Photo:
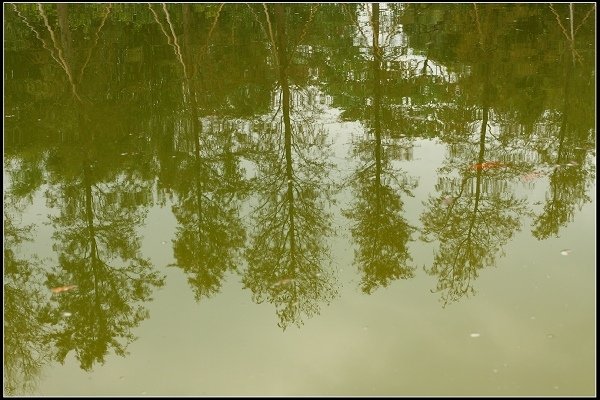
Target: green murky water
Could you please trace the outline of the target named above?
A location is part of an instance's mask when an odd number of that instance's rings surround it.
[[[595,72],[595,9],[593,4],[276,4],[104,4],[70,5],[4,4],[4,395],[593,395],[595,391]]]

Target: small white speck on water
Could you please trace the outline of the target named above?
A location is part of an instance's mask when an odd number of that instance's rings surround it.
[[[530,318],[531,320],[535,320],[537,318],[535,316],[531,316]]]
[[[471,333],[470,336],[471,338],[475,338],[480,337],[480,333]]]
[[[552,339],[556,336],[553,335],[555,334],[550,333],[546,334],[546,338],[551,339]]]
[[[572,251],[571,249],[565,249],[561,251],[560,254],[564,256],[568,256]]]
[[[493,371],[493,373],[498,373],[499,371],[499,370],[495,368],[491,371]]]
[[[161,241],[161,244],[164,244],[162,245],[166,244],[166,241]]]

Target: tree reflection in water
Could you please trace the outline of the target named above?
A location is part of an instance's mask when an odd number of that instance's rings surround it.
[[[398,139],[388,139],[387,152],[382,143],[381,109],[382,105],[382,64],[384,60],[383,49],[379,46],[380,26],[380,12],[378,3],[373,3],[371,13],[373,68],[373,93],[370,125],[374,139],[361,140],[354,146],[353,153],[363,161],[353,177],[352,183],[357,201],[353,207],[345,215],[356,223],[351,230],[358,247],[355,253],[355,262],[362,273],[360,285],[363,292],[370,294],[378,287],[387,287],[391,280],[413,278],[415,267],[409,265],[410,257],[407,246],[411,235],[415,228],[410,226],[402,215],[403,203],[400,197],[400,191],[410,196],[415,185],[410,183],[404,174],[392,167],[390,154],[393,146],[399,146]]]
[[[201,112],[208,109],[207,98],[215,95],[208,90],[218,91],[197,74],[198,69],[210,68],[210,60],[206,51],[211,44],[210,31],[203,46],[191,39],[192,17],[189,4],[182,4],[183,40],[179,43],[171,23],[173,19],[166,6],[155,10],[151,4],[150,9],[173,50],[173,56],[181,68],[183,86],[182,105],[188,118],[176,122],[185,127],[183,134],[177,139],[181,144],[178,149],[179,155],[174,182],[178,202],[173,207],[174,214],[179,224],[174,244],[174,253],[178,267],[185,271],[197,301],[204,297],[209,297],[219,292],[226,272],[237,270],[237,251],[245,242],[245,233],[238,216],[238,202],[243,194],[245,185],[238,157],[234,155],[234,137],[236,133],[226,119],[214,115],[210,124],[203,124]],[[212,27],[218,23],[223,4],[216,11]],[[197,90],[199,86],[205,87],[204,91]]]
[[[57,27],[53,28],[44,5],[38,4],[38,14],[50,35],[41,35],[29,20],[15,8],[19,16],[34,33],[65,74],[70,90],[63,103],[70,111],[61,128],[62,137],[70,138],[49,152],[47,163],[49,188],[46,192],[48,204],[58,210],[58,215],[51,218],[55,241],[54,250],[58,255],[58,264],[46,272],[46,286],[52,288],[67,284],[76,286],[77,290],[54,296],[43,307],[41,320],[51,326],[39,341],[54,347],[56,360],[62,363],[70,351],[74,351],[82,369],[90,370],[96,362],[102,363],[110,348],[118,355],[124,355],[128,344],[135,338],[131,330],[149,315],[143,304],[151,299],[152,290],[163,285],[163,279],[152,267],[149,260],[139,254],[140,240],[137,230],[144,218],[145,210],[134,199],[148,190],[148,183],[119,172],[105,155],[110,146],[111,130],[102,111],[83,95],[86,76],[85,72],[111,7],[107,4],[101,11],[100,18],[93,38],[83,50],[75,48],[70,25],[70,5],[57,5]],[[60,42],[56,39],[55,30],[60,30]],[[87,89],[95,95],[93,87]],[[68,324],[64,315],[69,315]]]
[[[265,8],[268,26],[273,21],[276,28],[276,57],[279,69],[278,77],[281,90],[281,109],[283,124],[265,125],[259,139],[262,156],[256,160],[258,169],[255,188],[260,202],[254,211],[255,231],[246,252],[248,267],[243,276],[244,287],[251,289],[255,302],[267,301],[275,305],[280,327],[285,329],[291,324],[302,325],[304,316],[309,317],[319,313],[319,302],[329,302],[336,294],[333,276],[328,268],[328,251],[324,243],[324,237],[330,230],[330,216],[327,211],[332,186],[326,182],[331,165],[326,159],[325,149],[315,146],[324,136],[313,123],[291,123],[291,97],[285,14],[286,5],[276,4]],[[301,105],[295,104],[296,109],[301,109]]]
[[[475,293],[474,282],[482,268],[495,266],[497,254],[502,252],[502,248],[520,227],[523,216],[527,215],[526,199],[517,199],[508,187],[508,182],[522,174],[525,167],[517,162],[505,162],[512,154],[491,134],[489,126],[501,119],[493,121],[492,103],[496,101],[496,95],[500,90],[493,79],[496,36],[498,32],[494,25],[498,22],[490,12],[483,14],[475,4],[471,16],[477,39],[467,51],[478,54],[479,63],[475,61],[469,78],[470,84],[464,87],[479,98],[481,107],[474,115],[481,115],[481,121],[474,124],[451,124],[455,126],[479,126],[479,134],[468,132],[467,140],[460,141],[460,150],[450,155],[447,166],[441,168],[448,174],[461,176],[458,180],[451,177],[441,179],[436,188],[440,193],[437,197],[431,196],[425,204],[426,210],[421,216],[423,241],[436,240],[440,247],[435,251],[432,265],[425,268],[426,272],[439,278],[435,292],[441,292],[441,298],[444,305]]]
[[[595,131],[591,123],[594,121],[594,107],[595,88],[593,83],[588,77],[589,71],[577,52],[576,36],[571,37],[565,33],[565,49],[560,62],[564,75],[562,82],[562,109],[559,116],[548,124],[548,131],[553,137],[543,146],[544,161],[553,167],[549,179],[550,187],[542,213],[535,218],[532,233],[536,238],[542,240],[553,236],[558,237],[560,228],[565,226],[574,220],[576,208],[581,209],[585,203],[591,202],[591,198],[586,194],[595,180],[595,170],[589,161],[591,157],[588,151],[593,146]]]
[[[39,259],[35,256],[23,257],[19,255],[20,244],[32,240],[33,226],[20,226],[15,220],[16,216],[22,213],[24,206],[14,202],[22,196],[13,197],[14,193],[10,193],[9,196],[5,196],[4,209],[4,273],[3,284],[4,342],[3,365],[4,391],[5,395],[18,395],[31,392],[36,386],[39,375],[44,364],[51,360],[52,348],[46,341],[47,329],[43,322],[43,306],[47,300],[47,293],[42,280],[42,270]]]

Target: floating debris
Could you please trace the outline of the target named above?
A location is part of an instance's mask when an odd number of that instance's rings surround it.
[[[286,278],[278,281],[273,284],[272,287],[275,287],[283,285],[287,285],[293,282],[294,280],[295,279]]]
[[[522,175],[521,178],[524,182],[531,182],[538,178],[542,177],[544,174],[543,172],[537,171],[533,171],[533,172]]]
[[[165,241],[161,241],[161,244],[165,245],[167,242]]]
[[[64,286],[52,288],[49,290],[53,291],[51,292],[57,294],[62,292],[71,290],[77,288],[77,285],[67,285],[69,286]]]
[[[571,249],[563,249],[565,250],[561,250],[560,254],[564,256],[568,256],[572,251]]]
[[[480,337],[480,333],[471,333],[470,336],[471,338],[475,338]]]
[[[68,317],[72,316],[72,313],[68,312],[63,312],[62,315],[64,317]]]
[[[546,334],[546,338],[551,339],[552,339],[556,336],[555,335],[551,333],[547,333],[549,334]]]
[[[442,201],[443,204],[448,206],[452,204],[454,201],[455,200],[454,197],[450,196],[446,196]]]
[[[494,168],[498,168],[500,167],[507,166],[508,165],[504,163],[499,161],[492,161],[488,162],[485,162],[473,164],[469,167],[469,169],[476,170],[486,170]]]

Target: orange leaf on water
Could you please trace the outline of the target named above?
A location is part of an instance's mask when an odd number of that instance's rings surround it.
[[[52,293],[59,293],[77,288],[77,285],[66,285],[68,286],[63,286],[59,287],[51,288]]]
[[[491,161],[489,162],[485,162],[473,164],[469,167],[469,169],[476,170],[484,170],[506,166],[506,164],[502,162],[498,161]]]

